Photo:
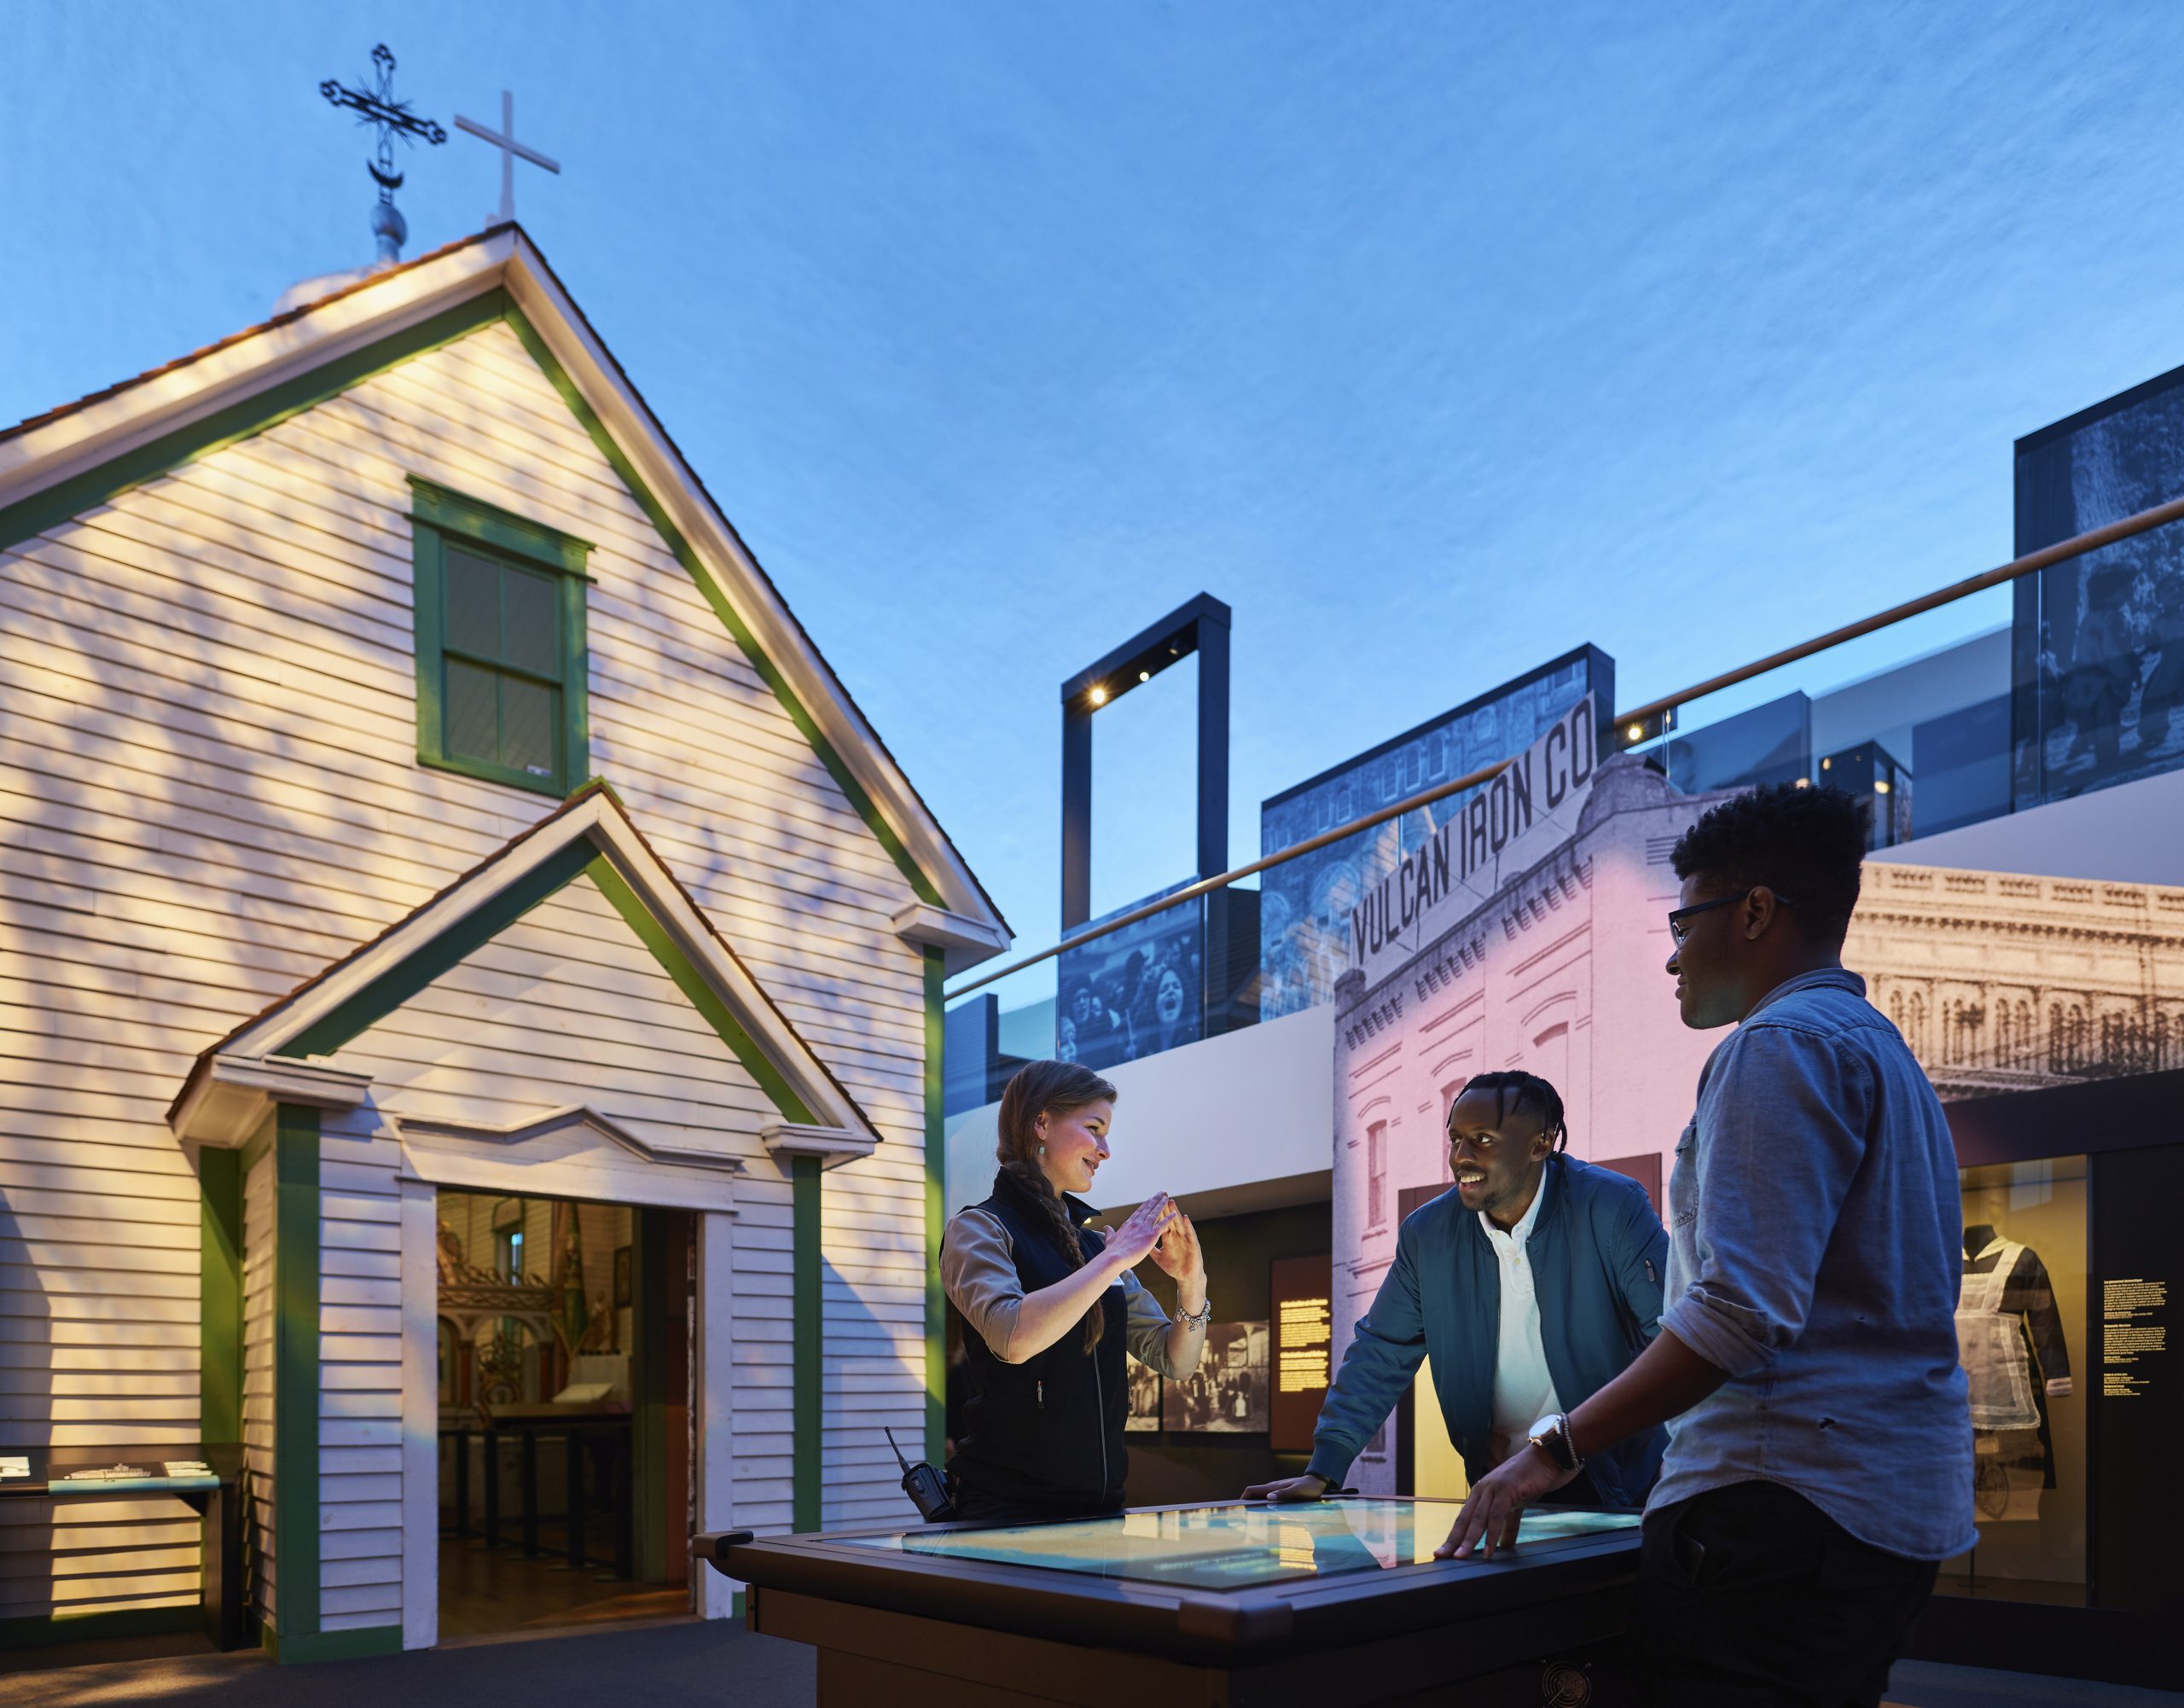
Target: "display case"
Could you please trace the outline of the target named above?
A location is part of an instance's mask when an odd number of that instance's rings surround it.
[[[2087,1595],[2087,1440],[2085,1397],[2077,1374],[2088,1355],[2088,1159],[2077,1156],[1967,1168],[1961,1172],[1964,1264],[1957,1321],[1960,1352],[1968,1380],[1974,1436],[1974,1500],[1979,1547],[1943,1566],[1941,1589],[1951,1593],[2083,1605]]]
[[[2176,1336],[2173,1301],[2184,1252],[2175,1229],[2184,1209],[2184,1072],[2125,1074],[1944,1104],[1960,1162],[1966,1249],[1958,1322],[1960,1351],[1970,1379],[1978,1546],[1943,1566],[1935,1595],[1914,1630],[1911,1653],[1919,1659],[2172,1688],[2184,1566],[2174,1540],[2184,1525],[2184,1492],[2173,1466],[2184,1429],[2184,1345]]]

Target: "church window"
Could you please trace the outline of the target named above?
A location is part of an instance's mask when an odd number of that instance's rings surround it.
[[[412,476],[419,761],[428,766],[561,797],[580,785],[588,775],[586,603],[589,543]]]

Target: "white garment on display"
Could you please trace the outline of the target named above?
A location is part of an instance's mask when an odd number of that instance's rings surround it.
[[[1961,1361],[1969,1381],[1971,1419],[1975,1430],[1989,1432],[2037,1428],[2041,1421],[2031,1389],[2029,1353],[2018,1316],[2002,1312],[2003,1294],[2024,1246],[1998,1236],[1970,1260],[1974,1262],[2000,1253],[1990,1270],[1963,1275],[1955,1320]]]

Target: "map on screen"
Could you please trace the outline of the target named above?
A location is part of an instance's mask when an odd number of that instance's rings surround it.
[[[1456,1519],[1459,1503],[1360,1497],[1281,1506],[1238,1503],[1042,1525],[839,1537],[840,1543],[903,1554],[937,1556],[1205,1589],[1245,1589],[1294,1579],[1388,1569],[1428,1560]],[[1544,1543],[1637,1528],[1640,1513],[1535,1510],[1523,1519],[1515,1558]]]

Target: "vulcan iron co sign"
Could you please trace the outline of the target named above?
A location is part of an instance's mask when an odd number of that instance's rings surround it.
[[[1350,913],[1350,966],[1363,968],[1368,987],[1407,961],[1444,929],[1472,915],[1510,880],[1536,864],[1573,835],[1599,764],[1594,697],[1587,694],[1473,797],[1464,809],[1368,890]]]

